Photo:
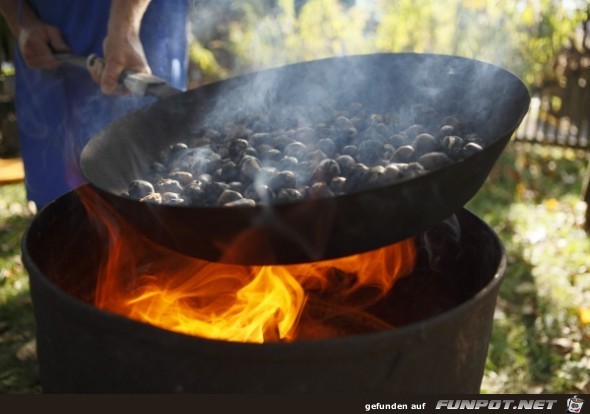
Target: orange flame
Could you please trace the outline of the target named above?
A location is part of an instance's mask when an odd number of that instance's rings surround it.
[[[310,297],[319,298],[324,302],[338,304],[337,309],[347,309],[353,313],[374,303],[386,295],[397,279],[411,273],[416,257],[414,239],[410,239],[370,252],[337,259],[294,265],[248,266],[208,262],[172,252],[149,241],[137,233],[89,190],[82,187],[80,193],[90,217],[104,225],[107,231],[108,249],[107,256],[99,270],[95,301],[97,307],[143,322],[181,333],[215,339],[244,342],[292,341],[297,339],[300,323]]]

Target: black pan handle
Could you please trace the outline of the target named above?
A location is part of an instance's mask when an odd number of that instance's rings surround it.
[[[165,80],[156,76],[149,74],[136,72],[132,70],[124,70],[119,79],[120,84],[126,88],[132,95],[143,96],[150,95],[162,99],[181,93],[182,91],[169,85]],[[102,58],[98,57],[94,54],[87,57],[70,54],[56,54],[55,57],[64,63],[88,69],[98,62],[104,62]]]

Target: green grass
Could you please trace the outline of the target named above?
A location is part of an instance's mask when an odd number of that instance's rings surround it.
[[[590,326],[583,323],[581,312],[590,306],[590,240],[583,227],[586,206],[582,201],[587,165],[587,155],[569,150],[553,149],[513,143],[503,154],[484,186],[467,207],[480,216],[494,228],[505,245],[508,261],[508,268],[500,291],[482,390],[488,393],[588,393],[590,389]]]
[[[585,206],[581,198],[588,160],[586,154],[565,150],[510,143],[482,188],[467,207],[492,226],[503,242],[507,251],[508,268],[500,291],[482,389],[483,393],[590,393],[590,325],[581,318],[581,310],[590,307],[590,240],[583,228]],[[36,370],[34,347],[34,324],[26,274],[20,261],[19,241],[31,217],[28,213],[22,185],[0,186],[0,393],[37,393],[41,391]]]
[[[40,393],[40,387],[37,369],[34,336],[35,327],[28,284],[28,279],[20,258],[20,240],[27,226],[32,218],[26,206],[24,190],[23,185],[10,185],[0,187],[0,393]]]

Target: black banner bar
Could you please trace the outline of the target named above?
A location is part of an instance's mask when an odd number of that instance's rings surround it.
[[[547,394],[537,395],[515,394],[455,395],[373,395],[350,394],[344,395],[303,395],[295,394],[273,395],[92,395],[8,395],[0,396],[0,413],[45,412],[64,412],[113,414],[112,412],[169,414],[176,413],[259,413],[287,414],[294,413],[382,414],[390,413],[427,413],[431,414],[476,412],[481,413],[531,413],[590,414],[590,396],[586,394]]]

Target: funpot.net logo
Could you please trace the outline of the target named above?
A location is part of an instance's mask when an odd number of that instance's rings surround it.
[[[574,395],[574,396],[568,399],[567,402],[567,412],[570,413],[577,413],[575,414],[581,413],[582,405],[583,407],[584,400],[580,398],[576,395]]]

